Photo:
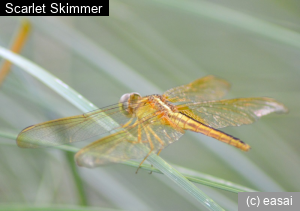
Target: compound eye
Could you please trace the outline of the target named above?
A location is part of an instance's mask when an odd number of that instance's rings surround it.
[[[134,111],[135,106],[134,105],[140,97],[141,97],[139,93],[133,92],[131,93],[127,93],[121,96],[120,100],[119,101],[119,106],[121,111],[127,116],[131,116]]]
[[[120,99],[119,102],[119,103],[123,103],[128,102],[128,101],[130,97],[131,93],[125,93],[127,94],[123,94]]]
[[[131,92],[133,93],[127,93],[121,96],[120,101],[119,99],[119,103],[134,103],[131,101],[135,101],[141,97],[141,95],[140,94],[136,92]]]

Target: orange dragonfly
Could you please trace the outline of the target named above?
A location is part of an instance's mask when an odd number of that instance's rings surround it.
[[[90,139],[98,140],[86,146],[76,153],[75,158],[78,165],[90,168],[113,162],[120,162],[131,159],[143,159],[142,164],[151,153],[160,153],[162,149],[180,138],[185,132],[185,130],[189,130],[209,136],[238,148],[244,151],[248,151],[251,147],[239,139],[225,133],[216,129],[231,126],[239,126],[245,124],[251,124],[263,116],[273,112],[280,113],[286,113],[288,110],[284,105],[271,98],[261,97],[230,99],[220,100],[229,90],[230,84],[225,80],[212,76],[207,76],[196,80],[186,85],[176,87],[167,91],[162,95],[151,95],[142,97],[137,93],[124,94],[121,98],[118,104],[113,105],[97,110],[80,115],[53,120],[27,127],[18,135],[17,140],[18,146],[26,148],[35,148],[43,146],[51,146],[70,143]],[[115,128],[107,129],[101,124],[102,119],[108,117],[112,119],[120,125]],[[111,132],[111,134],[103,138],[103,134]]]

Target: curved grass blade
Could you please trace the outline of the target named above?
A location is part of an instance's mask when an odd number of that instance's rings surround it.
[[[71,206],[37,206],[21,205],[17,205],[11,204],[13,205],[1,205],[0,207],[0,211],[119,211],[121,210],[104,208],[94,207],[85,208],[87,207],[74,206],[70,207]]]
[[[31,26],[30,22],[25,19],[25,20],[22,21],[15,38],[11,47],[11,50],[16,53],[19,53],[22,49],[25,43],[30,32]],[[11,63],[7,61],[4,61],[0,68],[0,87],[7,76],[9,74],[10,70]]]
[[[150,90],[154,91],[151,93],[158,93],[163,91],[155,87],[144,77],[135,73],[111,54],[103,49],[99,48],[96,43],[94,43],[85,36],[67,25],[56,21],[45,19],[31,19],[40,29],[56,38],[62,45],[70,47],[76,53],[98,67],[99,70],[103,70],[108,74],[118,80],[118,82],[136,91],[143,83],[143,91],[147,93]],[[253,162],[244,155],[234,149],[226,148],[222,146],[217,148],[214,146],[214,142],[208,141],[209,138],[204,136],[201,143],[197,142],[201,147],[206,146],[210,151],[223,160],[235,171],[245,178],[256,187],[265,191],[284,191],[284,189],[262,169],[258,168]],[[131,76],[125,80],[116,77],[116,69],[117,69],[124,74]],[[150,1],[160,6],[164,4],[171,3],[168,0],[164,1]],[[203,16],[196,10],[190,14]],[[178,7],[176,8],[188,11],[187,7],[183,5],[183,8]],[[192,136],[197,137],[195,140],[199,140],[198,134],[192,134]],[[118,69],[114,66],[111,66],[110,63],[117,64]],[[58,28],[61,30],[51,30],[51,28]],[[151,42],[156,43],[156,39],[152,39]],[[176,2],[177,6],[183,2]],[[93,56],[90,55],[97,55],[97,58]],[[149,4],[150,0],[145,3]],[[187,4],[191,4],[191,2],[187,2]],[[144,27],[147,25],[142,23]],[[139,80],[139,84],[135,83]],[[243,168],[243,166],[247,166],[247,168]],[[170,6],[176,6],[175,4]],[[79,45],[76,43],[82,43]],[[255,178],[261,178],[258,180]],[[97,59],[102,58],[101,60]],[[213,7],[209,9],[215,8]]]
[[[257,190],[254,190],[222,179],[209,175],[205,174],[181,167],[172,164],[172,166],[176,166],[176,169],[179,169],[182,175],[190,181],[194,183],[200,184],[220,189],[235,193],[244,192],[257,192]],[[73,146],[67,145],[56,145],[58,146],[53,146],[53,148],[64,150],[64,151],[76,153],[79,149]],[[162,174],[162,173],[159,169],[152,167],[148,164],[142,164],[140,168],[148,171]],[[17,138],[17,134],[8,133],[6,132],[0,131],[0,137],[8,138],[14,140]],[[139,166],[139,162],[133,161],[124,161],[123,164],[126,165],[136,168],[140,167]],[[4,144],[0,143],[1,145],[16,146],[13,144]],[[186,172],[187,173],[182,173],[182,172]]]
[[[22,57],[0,46],[0,55],[13,63],[18,66],[22,68],[27,72],[39,80],[51,89],[52,89],[82,111],[87,112],[98,108],[95,106],[82,96],[76,92],[66,84],[42,68],[36,65]],[[199,201],[205,207],[210,210],[224,210],[210,198],[196,187],[195,185],[191,183],[182,175],[178,171],[173,168],[166,162],[158,156],[154,154],[151,154],[148,159],[151,163],[167,176],[178,185]],[[114,127],[118,124],[109,118],[104,118],[99,124],[109,129]]]

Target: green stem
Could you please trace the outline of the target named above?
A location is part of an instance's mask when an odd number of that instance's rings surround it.
[[[82,111],[86,112],[97,109],[99,109],[81,95],[73,90],[72,88],[45,70],[26,59],[0,46],[0,55],[8,60],[12,62],[16,65],[22,68],[27,72],[42,82],[52,90],[56,92]],[[161,158],[155,154],[151,154],[148,158],[150,162],[176,184],[183,189],[192,196],[204,206],[210,210],[224,210],[209,197],[206,195],[193,184]],[[115,122],[109,117],[107,117],[98,122],[102,126],[109,131],[115,132],[112,129],[119,125]]]
[[[72,175],[75,183],[76,189],[77,187],[78,199],[79,197],[78,205],[82,206],[86,206],[88,205],[87,200],[87,198],[85,194],[83,181],[82,180],[78,173],[76,164],[74,161],[74,153],[72,152],[66,151],[65,154],[67,160],[70,168],[71,168]]]

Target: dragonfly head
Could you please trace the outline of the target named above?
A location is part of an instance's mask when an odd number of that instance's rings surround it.
[[[121,96],[120,100],[119,101],[119,105],[120,109],[123,113],[125,115],[129,117],[132,115],[136,106],[136,104],[141,97],[142,96],[138,93],[134,92],[130,93],[127,93]]]

